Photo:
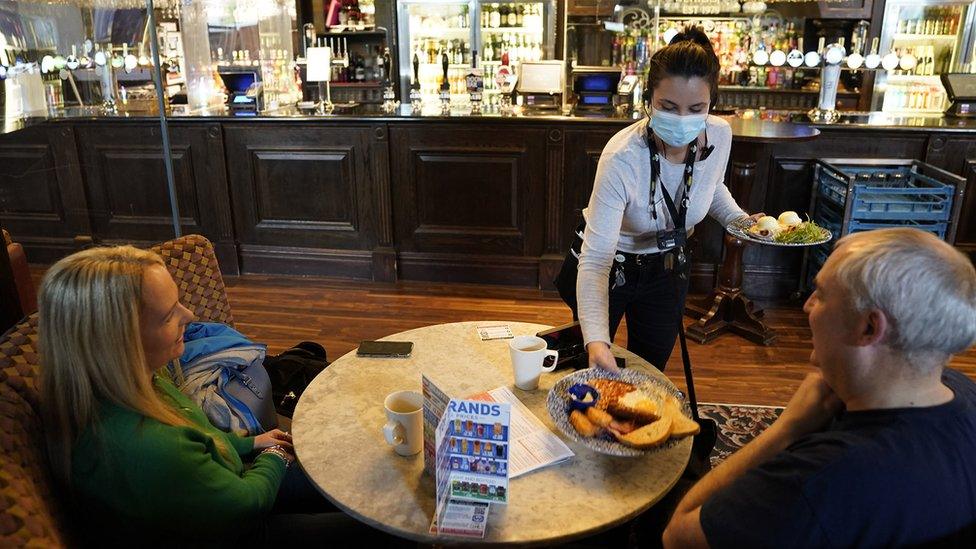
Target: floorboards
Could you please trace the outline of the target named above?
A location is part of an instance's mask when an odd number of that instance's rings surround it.
[[[406,330],[438,323],[479,320],[507,320],[556,325],[571,321],[570,311],[560,300],[545,297],[539,291],[498,287],[420,283],[378,284],[299,277],[244,275],[225,279],[234,316],[239,329],[254,340],[267,343],[272,354],[303,340],[315,340],[326,346],[332,359],[356,348],[361,340],[378,338]],[[781,334],[776,343],[768,347],[759,346],[734,335],[724,335],[707,346],[689,342],[699,400],[704,401],[773,405],[784,405],[807,372],[812,370],[807,361],[812,350],[806,317],[798,307],[779,306],[766,309],[766,320]],[[953,359],[952,365],[976,379],[976,350],[971,350]],[[684,388],[680,353],[677,347],[665,372],[677,385]],[[621,326],[615,343],[626,347],[626,328]]]

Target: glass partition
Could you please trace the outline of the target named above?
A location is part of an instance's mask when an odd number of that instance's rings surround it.
[[[59,258],[90,245],[129,243],[144,247],[170,239],[181,232],[197,231],[200,191],[196,187],[185,137],[171,134],[160,114],[160,100],[165,107],[185,100],[183,48],[178,30],[178,5],[159,2],[151,12],[144,1],[114,0],[42,2],[0,0],[0,224],[22,248],[27,261],[41,271]]]

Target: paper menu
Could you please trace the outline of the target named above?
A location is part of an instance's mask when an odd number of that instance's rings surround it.
[[[436,474],[436,433],[441,419],[447,407],[450,398],[442,391],[427,377],[422,375],[423,413],[424,441],[424,470],[434,478]]]
[[[472,396],[470,399],[510,404],[511,410],[509,444],[510,448],[509,463],[509,473],[511,478],[569,459],[575,455],[569,447],[526,407],[508,387],[503,386],[492,390]]]
[[[509,435],[510,405],[506,403],[468,400],[451,400],[438,428],[438,464],[437,479],[438,489],[442,484],[442,476],[448,476],[450,484],[447,488],[451,499],[507,503],[509,471]]]
[[[435,465],[436,508],[430,529],[431,533],[470,537],[483,537],[490,503],[508,503],[509,465],[510,404],[489,401],[449,400],[435,431]],[[425,377],[426,388],[432,395],[441,391]]]

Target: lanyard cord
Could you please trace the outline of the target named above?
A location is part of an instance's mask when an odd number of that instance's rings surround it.
[[[662,181],[661,185],[662,193],[666,198],[665,202],[676,228],[683,228],[686,211],[693,179],[694,164],[698,149],[697,140],[688,146],[683,174],[683,180],[685,191],[681,201],[680,210],[676,210],[668,192]],[[658,183],[661,179],[660,154],[650,131],[646,135],[650,159],[651,168],[650,197],[652,217],[657,222],[657,212],[654,203]]]

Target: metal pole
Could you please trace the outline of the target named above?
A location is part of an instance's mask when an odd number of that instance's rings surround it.
[[[153,78],[156,89],[163,150],[163,159],[165,167],[175,238],[182,236],[178,201],[176,192],[168,128],[165,109],[164,96],[165,91],[162,85],[160,73],[162,69],[158,50],[159,46],[155,22],[153,0],[146,0],[151,42],[150,47],[154,70],[152,70]]]

